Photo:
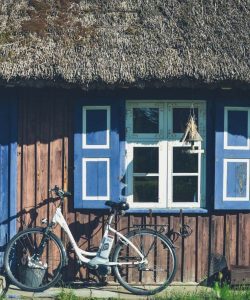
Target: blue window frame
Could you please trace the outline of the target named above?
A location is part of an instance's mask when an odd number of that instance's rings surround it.
[[[223,103],[218,103],[216,110],[216,140],[215,175],[215,209],[230,209],[235,210],[250,209],[250,193],[249,189],[250,183],[250,170],[249,166],[250,162],[250,107],[242,106],[230,106]]]
[[[123,117],[123,112],[121,102],[112,100],[114,101],[94,101],[90,103],[86,101],[79,101],[75,108],[75,118],[76,122],[74,138],[74,204],[75,208],[97,209],[106,208],[105,201],[110,200],[115,201],[119,201],[120,191],[120,173],[121,169],[120,160],[120,156],[122,152],[122,134],[123,130],[121,126]]]

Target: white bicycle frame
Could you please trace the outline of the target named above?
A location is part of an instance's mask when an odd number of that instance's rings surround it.
[[[52,222],[54,224],[58,224],[63,228],[65,232],[68,236],[71,244],[75,251],[77,255],[79,260],[84,263],[88,263],[91,259],[90,259],[85,256],[95,257],[97,254],[97,252],[91,252],[85,251],[81,249],[78,247],[74,238],[62,213],[60,207],[58,207],[53,217]],[[126,262],[109,262],[104,264],[108,266],[121,265],[133,265],[142,264],[147,262],[143,255],[133,243],[129,241],[126,237],[113,228],[112,229],[111,225],[114,215],[112,214],[109,218],[107,223],[105,227],[103,238],[107,237],[110,231],[117,235],[120,239],[120,241],[126,245],[129,245],[137,252],[141,259],[140,261]]]

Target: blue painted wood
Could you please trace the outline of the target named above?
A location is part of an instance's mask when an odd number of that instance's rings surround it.
[[[106,133],[107,127],[107,110],[100,109],[96,110],[87,109],[86,114],[86,141],[87,145],[106,145],[107,143],[107,137]]]
[[[109,179],[110,183],[110,198],[107,200],[117,201],[119,200],[120,190],[120,140],[120,122],[119,118],[121,110],[121,101],[112,99],[110,100],[92,100],[91,102],[88,100],[79,100],[75,106],[75,121],[74,144],[74,204],[75,208],[97,209],[106,208],[105,203],[106,200],[97,200],[99,199],[89,200],[83,199],[83,184],[87,184],[87,192],[94,195],[97,190],[101,197],[104,192],[99,186],[106,177],[100,178],[98,174],[92,182],[89,174],[86,183],[86,178],[83,178],[83,158],[108,158],[110,163],[110,175]],[[93,148],[84,149],[82,146],[82,106],[97,106],[110,106],[111,112],[110,144],[110,148],[106,149],[99,149]],[[95,138],[99,136],[101,142],[103,142],[101,132],[104,132],[99,127],[95,134]],[[105,171],[105,167],[101,164],[101,170],[97,171],[101,174]],[[98,122],[97,115],[93,114],[94,119],[93,122]],[[97,142],[100,144],[98,139]]]
[[[152,209],[152,212],[152,213],[157,214],[167,215],[180,214],[180,209],[169,209],[165,208],[159,209],[155,208],[157,209]],[[185,208],[181,210],[183,211],[182,212],[186,214],[206,214],[209,212],[207,211],[209,210],[200,208],[196,209],[191,209]],[[147,209],[144,209],[135,208],[131,209],[130,208],[127,212],[126,210],[126,214],[149,214],[151,211],[151,210]]]
[[[108,162],[106,161],[87,161],[86,164],[86,196],[95,197],[107,197],[108,195],[108,184],[107,180],[108,170]]]
[[[5,246],[7,242],[16,232],[16,219],[15,221],[16,208],[17,166],[17,103],[6,94],[2,94],[0,98],[0,213],[0,268],[3,264],[3,255]]]
[[[238,197],[242,198],[247,196],[247,163],[245,162],[228,162],[227,165],[227,185],[226,196],[228,197],[232,197],[236,198]],[[225,173],[224,176],[226,175]]]
[[[243,172],[243,176],[238,177],[239,170],[235,171],[238,165],[230,165],[227,173],[226,192],[226,197],[231,197],[236,196],[235,200],[227,200],[223,198],[223,183],[225,174],[224,169],[224,159],[250,159],[250,150],[232,149],[224,149],[224,108],[225,106],[229,107],[231,105],[235,107],[234,103],[230,103],[222,101],[216,105],[216,124],[215,165],[215,209],[241,210],[250,209],[250,199],[246,199],[249,201],[241,201],[237,198],[243,188],[243,195],[247,184],[244,178],[244,169]],[[231,137],[230,138],[231,145],[241,146],[244,141],[246,133],[246,115],[244,114],[239,115],[237,110],[233,111],[229,116],[228,125]],[[237,106],[242,107],[247,106],[246,102],[238,103]],[[243,122],[239,122],[239,117],[242,117]],[[243,185],[243,187],[239,187]]]
[[[247,146],[248,132],[248,112],[246,111],[230,111],[232,110],[228,111],[228,146]]]

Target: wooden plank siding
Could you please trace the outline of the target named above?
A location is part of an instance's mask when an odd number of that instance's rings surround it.
[[[73,192],[73,103],[61,95],[54,95],[55,99],[51,100],[51,95],[40,93],[34,100],[32,94],[23,96],[20,102],[19,117],[18,156],[18,210],[20,214],[18,227],[32,226],[39,225],[42,218],[50,218],[55,208],[53,204],[47,204],[49,197],[48,188],[56,184]],[[221,212],[221,213],[200,215],[196,214],[188,215],[183,215],[183,221],[192,227],[193,231],[192,236],[186,239],[180,239],[175,243],[178,261],[178,267],[175,281],[181,281],[188,282],[193,281],[200,282],[208,276],[209,272],[210,258],[213,253],[225,256],[229,265],[237,263],[244,265],[250,265],[250,239],[249,235],[250,213]],[[72,198],[65,201],[63,210],[66,219],[79,245],[84,249],[97,247],[101,237],[106,216],[102,214],[101,210],[96,213],[86,211],[74,210]],[[169,224],[170,229],[179,230],[179,215],[153,215],[152,219],[143,215],[137,214],[135,215],[128,215],[120,219],[116,226],[125,233],[132,224],[142,224],[152,221],[152,225]],[[93,276],[82,267],[80,271],[74,259],[74,254],[70,254],[70,262],[66,274],[67,281],[78,278],[84,279]],[[61,236],[66,246],[67,239],[58,227],[55,233]],[[66,251],[70,252],[68,246]]]

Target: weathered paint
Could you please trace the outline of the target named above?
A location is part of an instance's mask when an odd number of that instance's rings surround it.
[[[236,210],[250,209],[250,190],[249,192],[250,181],[250,111],[249,103],[237,101],[237,103],[227,102],[221,102],[217,104],[216,115],[216,144],[215,149],[216,153],[215,164],[215,209],[234,209]]]
[[[92,108],[88,105],[88,101],[80,100],[75,107],[75,124],[76,122],[74,137],[74,202],[76,208],[105,208],[104,202],[108,200],[118,201],[120,193],[120,181],[119,177],[120,171],[120,130],[119,125],[120,105],[118,101],[103,101]],[[88,116],[87,112],[91,112],[91,114],[101,114],[106,121],[95,127],[88,119],[84,120]],[[87,127],[94,127],[95,132],[90,134]],[[82,132],[86,134],[85,140]],[[103,116],[106,111],[105,119]],[[98,123],[99,120],[94,121]]]
[[[14,235],[16,231],[16,201],[17,179],[17,102],[6,93],[2,93],[0,101],[0,268],[3,264],[3,257],[5,246],[10,237]]]
[[[63,186],[65,190],[74,191],[74,125],[74,103],[71,99],[78,95],[72,93],[38,90],[27,95],[27,91],[23,92],[20,103],[21,108],[19,114],[18,159],[19,168],[18,177],[18,210],[22,227],[39,225],[40,220],[44,217],[50,218],[55,209],[53,203],[47,204],[46,200],[50,201],[49,197],[48,188],[56,184]],[[215,254],[225,256],[229,269],[231,264],[250,265],[250,237],[249,233],[250,215],[247,211],[213,211],[212,207],[214,203],[213,193],[214,173],[214,154],[213,142],[214,132],[208,135],[209,141],[207,156],[209,160],[207,177],[209,185],[207,204],[207,210],[184,211],[183,220],[191,226],[193,230],[192,236],[185,240],[180,239],[175,242],[178,261],[178,268],[175,281],[189,281],[194,280],[199,282],[205,279],[212,270],[211,262]],[[103,225],[107,216],[107,210],[96,210],[94,205],[88,209],[75,209],[73,199],[65,199],[64,208],[64,215],[81,249],[95,249],[99,244],[103,229]],[[158,211],[150,217],[147,211],[134,211],[127,215],[116,219],[115,226],[124,233],[135,224],[151,223],[153,225],[169,225],[169,229],[178,230],[180,221],[176,211]],[[76,278],[87,279],[93,276],[84,268],[79,268],[74,259],[74,255],[70,255],[70,262],[66,274],[68,281]],[[211,129],[214,120],[215,108],[211,98],[217,98],[210,96],[208,120]],[[56,234],[62,237],[64,244],[67,245],[68,239],[57,226]],[[184,98],[177,91],[177,97]],[[167,97],[175,97],[170,92]],[[120,148],[124,142],[121,137]],[[119,161],[123,160],[122,153]],[[196,97],[201,100],[201,95]],[[24,212],[25,208],[29,213]]]

